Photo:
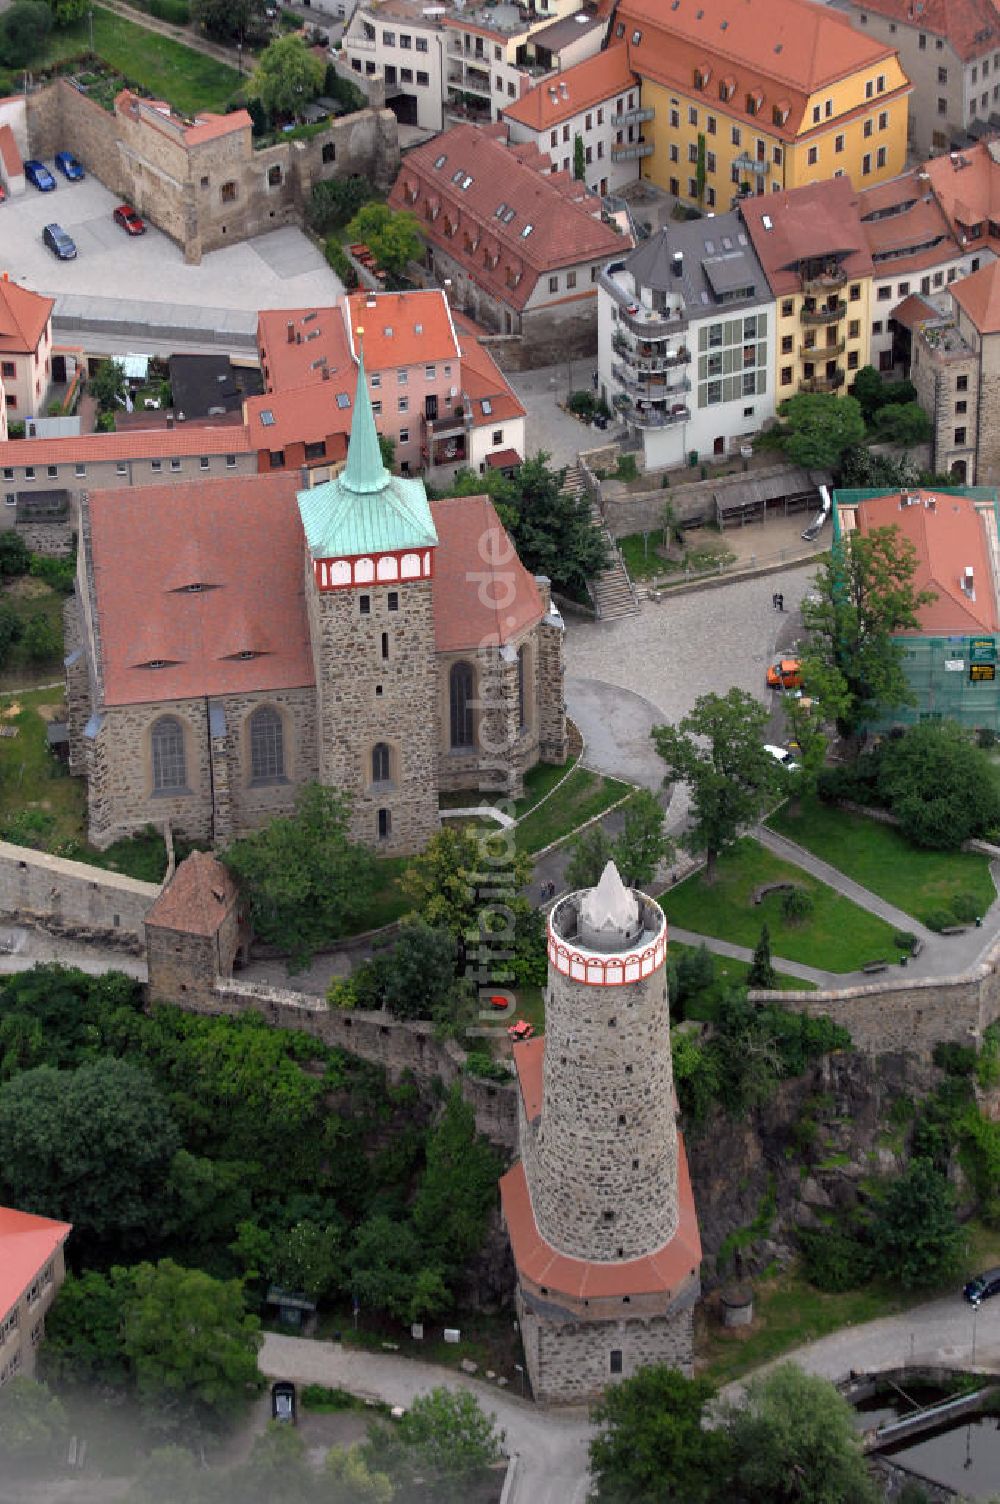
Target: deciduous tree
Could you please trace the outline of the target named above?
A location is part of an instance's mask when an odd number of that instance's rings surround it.
[[[372,1428],[365,1451],[368,1462],[389,1475],[393,1482],[406,1488],[419,1478],[432,1485],[434,1500],[455,1501],[464,1499],[475,1476],[501,1455],[505,1434],[497,1429],[495,1416],[486,1414],[471,1392],[440,1387],[416,1398],[406,1413],[392,1428],[380,1423]]]
[[[737,838],[742,828],[758,820],[767,797],[781,785],[781,768],[765,750],[763,739],[767,720],[766,710],[751,694],[733,687],[725,696],[712,693],[697,698],[693,711],[676,726],[655,726],[651,733],[658,752],[666,765],[665,781],[687,781],[692,793],[692,823],[683,840],[692,850],[706,852],[706,881],[713,882],[718,853]]]
[[[255,42],[267,34],[266,0],[190,0],[191,19],[204,30],[207,35],[218,41],[245,44]]]
[[[20,1376],[9,1379],[0,1390],[0,1463],[11,1469],[46,1460],[55,1461],[55,1449],[60,1446],[67,1429],[66,1415],[61,1401],[51,1394],[45,1384]]]
[[[954,1274],[960,1262],[965,1240],[955,1214],[955,1195],[946,1178],[927,1158],[912,1159],[906,1170],[889,1184],[880,1198],[873,1228],[873,1240],[878,1256],[877,1266],[884,1279],[898,1282],[907,1288],[931,1285]]]
[[[357,1444],[350,1447],[332,1447],[326,1455],[323,1499],[325,1504],[391,1504],[396,1493],[391,1480],[386,1473],[370,1468],[365,1458],[362,1446]]]
[[[991,761],[962,728],[951,722],[915,724],[900,738],[891,738],[883,744],[878,761],[877,786],[879,796],[898,819],[905,834],[917,845],[938,849],[957,849],[968,838],[985,835],[1000,823],[1000,801]]]
[[[46,1340],[41,1353],[44,1373],[55,1379],[79,1384],[120,1385],[127,1381],[129,1369],[124,1343],[126,1308],[133,1294],[132,1278],[127,1268],[114,1267],[106,1274],[93,1270],[84,1271],[80,1276],[68,1273],[46,1320]]]
[[[613,856],[613,842],[600,822],[589,826],[575,838],[570,847],[571,855],[564,874],[565,883],[571,890],[595,887],[607,863]]]
[[[247,93],[258,100],[270,118],[294,117],[322,91],[325,77],[325,62],[312,53],[301,34],[289,34],[276,38],[262,53],[247,88]]]
[[[650,883],[660,863],[668,854],[672,844],[664,832],[665,811],[661,800],[648,789],[639,789],[630,799],[625,807],[623,827],[613,842],[613,857],[624,880],[632,886],[641,887]]]
[[[640,1369],[634,1376],[610,1387],[592,1413],[598,1432],[590,1445],[591,1471],[599,1504],[710,1504],[724,1496],[719,1491],[726,1444],[719,1432],[702,1427],[703,1412],[715,1389],[704,1379],[693,1380],[666,1366],[656,1365]]]
[[[379,264],[390,277],[397,278],[403,274],[408,263],[419,258],[421,251],[419,224],[415,216],[407,211],[393,211],[385,203],[374,202],[363,205],[355,214],[345,229],[348,240],[366,244]]]
[[[836,700],[838,725],[843,734],[853,734],[886,710],[914,702],[904,671],[902,650],[893,634],[919,626],[919,610],[936,599],[934,591],[916,589],[913,582],[918,559],[913,544],[894,526],[873,528],[867,535],[855,530],[834,543],[831,553],[818,566],[815,591],[802,602],[802,616],[807,635],[802,659],[804,684],[823,698]]]
[[[9,10],[0,17],[0,63],[11,68],[22,68],[32,63],[42,52],[53,23],[52,10],[45,0],[16,0]]]
[[[117,408],[126,405],[127,385],[123,363],[112,358],[100,362],[89,382],[89,391],[97,400],[101,412],[114,412]]]
[[[784,450],[795,463],[807,469],[836,469],[845,450],[862,442],[865,435],[865,426],[859,403],[852,397],[821,393],[800,393],[780,403],[778,411],[785,424],[782,440]]]

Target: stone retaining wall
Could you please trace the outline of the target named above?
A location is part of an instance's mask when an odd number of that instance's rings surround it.
[[[145,943],[144,917],[160,890],[159,886],[133,879],[111,871],[0,841],[0,914],[8,921],[32,925],[79,940],[118,945],[137,950]]]
[[[511,1150],[516,1147],[517,1101],[516,1084],[483,1080],[464,1074],[465,1053],[455,1041],[436,1039],[433,1024],[420,1021],[399,1021],[383,1011],[369,1012],[332,1008],[323,1000],[288,990],[248,983],[237,978],[231,981],[219,980],[211,994],[175,1000],[180,1007],[200,1013],[238,1015],[254,1009],[276,1027],[299,1030],[379,1066],[394,1080],[409,1072],[424,1081],[440,1080],[447,1088],[460,1079],[463,1098],[474,1110],[477,1130],[493,1142]]]

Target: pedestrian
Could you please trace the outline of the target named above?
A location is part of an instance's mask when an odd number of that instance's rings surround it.
[[[777,593],[777,607],[779,612],[784,613],[784,608],[783,593]]]
[[[599,373],[595,370],[592,375],[592,382],[593,388],[596,392],[599,386]]]
[[[778,597],[776,592],[772,592],[772,608],[777,610],[778,604]]]

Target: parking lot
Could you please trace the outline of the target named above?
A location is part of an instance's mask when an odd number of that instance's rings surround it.
[[[186,265],[180,247],[150,224],[145,235],[132,238],[112,220],[113,210],[120,201],[92,176],[79,183],[68,182],[46,161],[58,184],[54,192],[43,193],[28,185],[23,195],[0,204],[0,270],[36,291],[55,296],[89,297],[254,312],[267,307],[292,307],[331,302],[342,286],[314,245],[296,228],[286,227],[207,255],[198,266]],[[76,260],[61,263],[42,243],[43,227],[54,220],[71,235],[79,250]]]

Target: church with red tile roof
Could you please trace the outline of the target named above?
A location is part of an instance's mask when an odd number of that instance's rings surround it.
[[[293,810],[298,789],[317,781],[349,796],[353,837],[389,854],[418,851],[439,826],[439,794],[467,789],[474,804],[484,791],[517,798],[526,771],[539,761],[563,763],[566,753],[562,619],[551,603],[548,580],[532,576],[520,561],[488,496],[428,501],[422,481],[388,472],[383,464],[361,355],[345,468],[321,485],[288,471],[82,495],[74,647],[66,661],[71,771],[88,779],[89,838],[101,848],[152,823],[219,846]]]

